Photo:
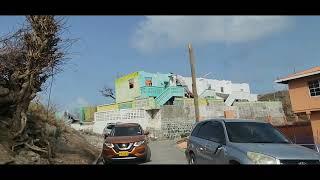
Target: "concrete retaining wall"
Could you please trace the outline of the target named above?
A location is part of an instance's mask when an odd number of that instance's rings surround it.
[[[148,118],[147,113],[145,110],[139,109],[122,109],[120,110],[104,111],[95,113],[94,116],[95,119],[93,127],[93,132],[101,134],[107,123],[115,123],[119,122],[126,123],[139,123],[142,127],[145,130],[148,124]]]
[[[282,105],[283,104],[279,101],[259,101],[257,102],[236,102],[232,105],[237,109],[238,113],[238,117],[240,118],[247,119],[254,119],[264,121],[266,121],[267,117],[271,115],[271,123],[275,125],[278,125],[285,124],[285,117]]]
[[[164,106],[161,110],[161,130],[162,134],[158,136],[161,138],[173,139],[181,136],[181,134],[189,133],[193,123],[195,122],[194,109],[192,109],[188,107],[184,108],[180,106],[168,105],[169,106]]]
[[[150,132],[151,137],[154,137],[158,139],[173,139],[178,138],[182,135],[189,133],[195,121],[194,105],[190,103],[181,103],[173,105],[165,105],[160,109],[147,110],[139,109],[133,109],[99,112],[95,113],[95,123],[92,130],[97,133],[102,133],[103,129],[107,123],[114,122],[135,122],[141,124],[142,127]],[[205,106],[199,106],[200,118],[202,120],[213,118],[224,118],[224,111],[233,111],[236,118],[255,119],[263,121],[267,121],[268,116],[271,116],[271,122],[275,125],[279,125],[284,123],[284,115],[281,102],[235,102],[233,106],[229,107],[220,102],[215,102]]]

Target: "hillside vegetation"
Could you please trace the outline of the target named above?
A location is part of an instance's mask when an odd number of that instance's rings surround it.
[[[288,122],[292,122],[295,121],[294,112],[293,114],[291,103],[289,94],[288,90],[282,90],[284,91],[280,91],[264,94],[262,94],[258,96],[258,100],[261,101],[281,101],[282,103],[284,112]],[[300,121],[304,121],[308,119],[307,118],[305,115],[301,114],[299,114],[298,117]]]

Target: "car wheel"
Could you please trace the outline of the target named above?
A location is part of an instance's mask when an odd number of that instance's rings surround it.
[[[240,163],[236,161],[230,161],[230,163],[228,164],[235,165],[240,165]]]
[[[151,158],[151,151],[148,147],[146,158],[145,156],[144,162],[150,162]]]
[[[98,165],[102,165],[106,164],[106,163],[103,157],[100,156],[96,161],[97,166]]]
[[[194,154],[192,153],[190,153],[190,157],[188,162],[190,166],[191,165],[195,165],[196,163],[196,159]]]

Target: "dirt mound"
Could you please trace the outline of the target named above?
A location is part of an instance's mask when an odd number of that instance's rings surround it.
[[[42,121],[40,117],[31,116],[29,119],[24,137],[20,137],[17,141],[13,141],[10,137],[10,130],[4,125],[0,125],[0,164],[91,164],[99,157],[100,149],[89,143],[84,136],[75,130],[61,122],[55,121],[50,122]],[[45,146],[44,142],[46,142],[51,146]],[[30,141],[26,141],[26,139],[33,139]]]
[[[69,128],[67,132],[63,133],[59,138],[57,138],[55,145],[54,150],[56,157],[52,160],[57,164],[90,164],[94,162],[98,157],[100,152],[100,149],[91,144],[78,132],[70,128]]]

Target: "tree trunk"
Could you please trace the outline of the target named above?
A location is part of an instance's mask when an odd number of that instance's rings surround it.
[[[14,138],[18,137],[24,130],[26,126],[27,120],[27,112],[29,104],[29,103],[24,102],[24,103],[18,105],[15,112],[14,113],[12,121],[12,127],[11,127],[14,134],[13,137]]]
[[[27,113],[29,105],[32,99],[30,98],[33,93],[30,86],[31,86],[31,79],[28,80],[30,81],[25,81],[27,82],[23,83],[22,87],[18,93],[17,91],[16,98],[17,96],[16,103],[17,105],[13,115],[13,118],[12,129],[14,133],[14,138],[18,137],[24,130],[26,126],[27,120]],[[31,78],[32,78],[32,76],[28,77]]]

